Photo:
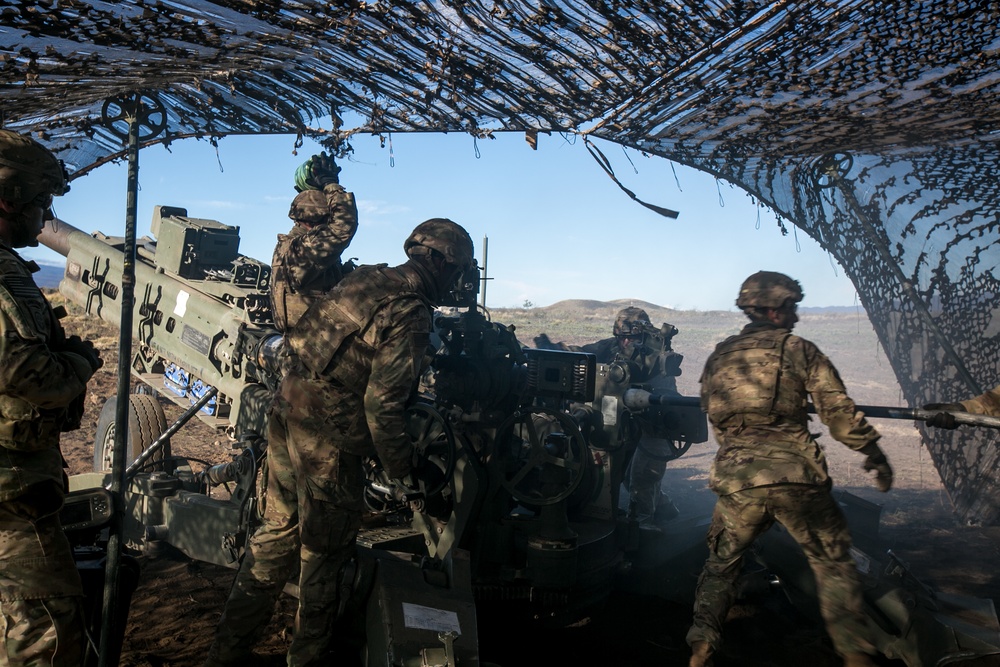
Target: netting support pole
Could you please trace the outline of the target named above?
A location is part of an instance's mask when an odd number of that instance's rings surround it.
[[[889,267],[905,294],[924,321],[926,326],[940,345],[960,376],[970,389],[973,395],[983,394],[983,389],[970,373],[948,339],[937,325],[927,306],[922,300],[913,285],[906,277],[893,257],[883,237],[879,235],[874,224],[854,194],[849,182],[838,172],[829,170],[827,174],[839,190],[885,264]]]

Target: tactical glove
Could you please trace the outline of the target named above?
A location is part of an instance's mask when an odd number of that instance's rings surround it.
[[[954,416],[949,412],[940,412],[935,414],[924,422],[929,426],[946,429],[955,429],[959,425]]]
[[[939,411],[929,419],[927,419],[925,423],[930,426],[947,429],[953,429],[957,428],[958,424],[951,412],[959,411],[964,413],[965,407],[958,403],[930,403],[923,406],[923,410],[934,411]]]
[[[84,384],[90,380],[94,373],[93,367],[91,361],[85,357],[73,352],[66,350],[60,351],[60,357],[68,363],[73,374]]]
[[[84,358],[90,364],[92,372],[94,372],[103,366],[103,362],[98,351],[90,341],[84,341],[78,336],[74,335],[67,338],[64,342],[62,348],[65,352],[70,352]]]
[[[323,190],[324,186],[331,184],[339,184],[338,176],[341,170],[336,164],[334,158],[323,152],[311,157],[296,169],[294,179],[296,192],[302,192],[308,190]]]
[[[540,349],[548,350],[556,348],[556,344],[552,342],[546,333],[541,333],[533,339],[533,341],[535,348]]]
[[[888,492],[891,488],[893,480],[893,471],[884,454],[877,443],[871,443],[859,451],[867,456],[864,465],[864,471],[876,471],[875,481],[877,488],[882,492]]]

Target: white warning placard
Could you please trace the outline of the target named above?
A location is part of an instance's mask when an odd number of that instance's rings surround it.
[[[190,295],[190,294],[184,290],[180,290],[177,297],[173,313],[179,317],[185,317],[187,305]]]
[[[454,611],[432,608],[420,605],[403,602],[402,607],[405,627],[443,632],[454,632],[459,635],[461,634],[458,615]]]

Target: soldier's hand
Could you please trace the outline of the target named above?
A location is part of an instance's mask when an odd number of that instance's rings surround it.
[[[924,422],[930,426],[947,429],[953,429],[957,428],[958,424],[951,412],[960,412],[965,411],[965,407],[958,403],[930,403],[923,406],[923,410],[934,411],[940,411]]]
[[[325,152],[321,152],[319,155],[313,156],[312,163],[313,161],[312,173],[313,179],[320,189],[329,184],[339,184],[339,175],[341,168],[337,165],[333,156],[328,156]]]
[[[337,166],[333,157],[323,152],[311,157],[296,169],[294,178],[295,188],[298,192],[309,190],[322,190],[326,185],[339,183],[339,175],[341,168]]]
[[[954,416],[949,412],[938,412],[924,422],[929,426],[946,429],[954,429],[959,425]]]
[[[537,349],[552,349],[555,345],[551,340],[546,333],[541,333],[533,339],[533,343]]]
[[[91,368],[95,372],[103,366],[103,361],[98,351],[90,341],[84,341],[79,336],[75,335],[67,338],[62,346],[64,350],[78,355],[82,357],[90,364]]]
[[[882,492],[887,492],[891,489],[893,481],[893,471],[881,449],[876,445],[871,445],[875,450],[869,452],[864,464],[864,471],[876,471],[875,481],[877,488]]]

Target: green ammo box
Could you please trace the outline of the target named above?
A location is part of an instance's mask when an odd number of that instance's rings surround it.
[[[239,257],[239,227],[226,225],[213,220],[189,218],[185,208],[155,205],[150,231],[157,240],[155,256],[157,267],[186,279],[204,279],[209,270],[232,270],[234,261]]]

